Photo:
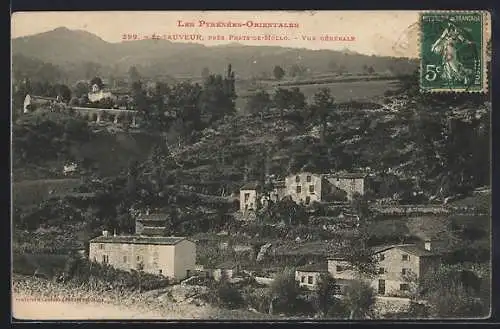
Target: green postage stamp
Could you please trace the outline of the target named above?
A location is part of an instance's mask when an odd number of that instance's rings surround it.
[[[486,18],[486,12],[478,11],[465,12],[455,11],[437,12],[420,13],[420,87],[422,91],[433,92],[487,92],[487,64],[485,59],[486,51],[485,33],[488,22]]]

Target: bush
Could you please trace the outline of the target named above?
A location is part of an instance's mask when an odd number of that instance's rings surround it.
[[[244,303],[243,297],[238,289],[227,282],[223,282],[218,288],[217,291],[218,299],[220,306],[231,309],[237,308],[241,307]]]

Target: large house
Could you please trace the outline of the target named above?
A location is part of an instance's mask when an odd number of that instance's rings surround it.
[[[323,176],[330,184],[343,191],[347,192],[347,199],[351,201],[355,194],[363,195],[365,192],[366,179],[367,175],[364,173],[339,173],[335,174],[328,174]]]
[[[322,176],[320,175],[309,173],[299,173],[295,175],[291,175],[285,178],[286,194],[287,195],[291,196],[292,200],[297,203],[301,203],[307,205],[313,202],[320,202],[322,199],[322,192],[323,184]]]
[[[162,275],[177,280],[181,280],[189,276],[191,272],[195,269],[196,253],[196,244],[183,237],[171,237],[138,235],[122,236],[110,236],[105,230],[101,236],[95,238],[90,241],[89,259],[93,261],[111,265],[116,268],[124,270],[143,270],[144,272]]]
[[[113,100],[116,100],[117,98],[114,94],[109,91],[105,91],[100,88],[99,85],[95,84],[91,86],[91,90],[88,94],[88,98],[90,102],[96,102],[102,99],[109,98]]]
[[[377,266],[378,266],[377,273],[374,277],[369,278],[372,286],[379,295],[406,295],[416,284],[417,280],[429,271],[435,270],[440,264],[440,258],[439,254],[432,251],[432,243],[427,241],[424,247],[413,244],[407,244],[384,247],[374,250],[374,255],[378,261]],[[328,257],[328,271],[336,280],[341,290],[344,290],[346,285],[353,280],[364,277],[352,269],[345,257],[339,256]]]
[[[89,259],[96,262],[101,262],[122,270],[140,269],[147,273],[158,274],[177,280],[181,280],[189,276],[195,270],[196,254],[196,244],[193,242],[183,237],[171,237],[164,236],[166,215],[157,214],[139,216],[136,220],[136,231],[134,235],[109,235],[107,231],[103,231],[103,235],[90,240]]]
[[[267,195],[262,195],[261,185],[254,182],[245,184],[240,190],[240,212],[245,213],[251,210],[256,210],[260,204],[264,204],[270,200],[275,202],[281,200],[286,196],[290,196],[294,202],[306,205],[316,202],[345,201],[350,201],[357,194],[361,195],[365,194],[367,174],[361,173],[316,174],[308,172],[303,172],[287,176],[283,181],[275,181],[273,190]]]

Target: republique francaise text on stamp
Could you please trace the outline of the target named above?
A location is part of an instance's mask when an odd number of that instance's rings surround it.
[[[486,45],[484,34],[486,21],[484,12],[470,12],[449,11],[445,12],[429,12],[420,14],[420,41],[421,45],[420,52],[421,60],[420,87],[422,91],[439,92],[483,92],[487,90],[485,51]]]

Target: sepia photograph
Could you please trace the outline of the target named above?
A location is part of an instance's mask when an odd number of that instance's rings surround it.
[[[11,14],[11,216],[11,321],[70,320],[129,320],[340,321],[426,319],[487,319],[491,313],[491,17],[488,11],[100,11],[16,12]]]

